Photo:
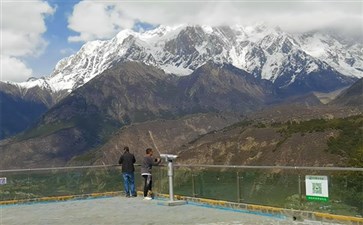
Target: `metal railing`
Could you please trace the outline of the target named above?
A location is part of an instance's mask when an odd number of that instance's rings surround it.
[[[363,217],[363,168],[341,167],[318,167],[296,166],[250,166],[228,165],[194,165],[176,164],[174,174],[175,178],[174,185],[174,190],[175,194],[236,202],[285,208],[309,211],[316,211],[349,216]],[[317,198],[314,200],[327,200],[326,202],[314,201],[306,195],[306,191],[307,179],[309,175],[320,176],[326,176],[328,179],[328,189],[329,194],[328,198]],[[165,184],[159,184],[159,191],[163,193],[167,191]],[[161,169],[162,173],[158,177],[165,177],[165,169]],[[160,178],[158,182],[164,182]]]
[[[310,170],[329,171],[358,171],[363,172],[363,168],[349,167],[318,167],[298,166],[251,166],[231,165],[217,165],[197,164],[190,165],[186,164],[176,164],[175,167],[187,167],[191,168],[195,167],[214,168],[232,168],[237,169],[235,168],[242,169],[273,169],[294,170]]]
[[[174,193],[178,195],[224,200],[228,201],[263,205],[302,210],[326,212],[336,214],[363,217],[363,168],[333,167],[310,167],[288,166],[249,166],[227,165],[196,165],[174,164]],[[122,191],[121,167],[117,165],[100,165],[96,166],[84,166],[41,168],[0,170],[0,177],[7,177],[7,183],[0,186],[0,201],[10,200],[29,199],[44,197],[70,195],[84,195],[99,192]],[[329,201],[325,202],[310,201],[306,199],[306,175],[322,175],[328,177],[329,195]],[[154,183],[154,192],[169,193],[167,167],[153,167]],[[139,165],[135,171],[138,190],[142,190],[143,182],[141,178]]]

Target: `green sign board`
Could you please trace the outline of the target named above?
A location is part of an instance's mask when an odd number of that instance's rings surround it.
[[[308,175],[305,177],[306,191],[306,199],[310,201],[321,201],[326,202],[329,200],[328,187],[328,178],[329,177],[325,176]]]

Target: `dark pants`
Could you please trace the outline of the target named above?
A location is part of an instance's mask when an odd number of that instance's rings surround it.
[[[148,194],[148,192],[152,190],[152,175],[142,175],[144,179],[144,196],[145,198]]]

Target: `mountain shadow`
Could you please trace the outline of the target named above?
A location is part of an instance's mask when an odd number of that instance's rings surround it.
[[[16,134],[24,130],[34,124],[40,117],[44,113],[48,110],[47,106],[42,103],[38,102],[28,101],[22,98],[10,95],[0,91],[0,139],[6,138]]]

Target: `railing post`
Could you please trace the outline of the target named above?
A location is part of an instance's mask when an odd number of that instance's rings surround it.
[[[299,209],[303,208],[302,207],[302,195],[301,180],[301,176],[299,172],[298,177],[298,185],[299,199]]]
[[[192,185],[192,196],[195,197],[196,197],[195,185],[195,181],[194,176],[195,178],[194,174],[193,169],[191,169],[191,173]]]
[[[240,181],[239,172],[238,170],[236,176],[237,174],[237,202],[240,203],[241,202],[240,187]]]
[[[162,183],[162,174],[163,170],[162,172],[162,167],[158,167],[158,178],[159,188],[158,192],[161,193],[163,193],[163,189],[161,188],[163,188]]]
[[[31,173],[31,169],[28,169],[27,180],[27,185],[28,187],[32,186],[31,183],[30,179]],[[30,194],[31,195],[28,191],[27,195],[27,199],[29,202],[30,198]]]

